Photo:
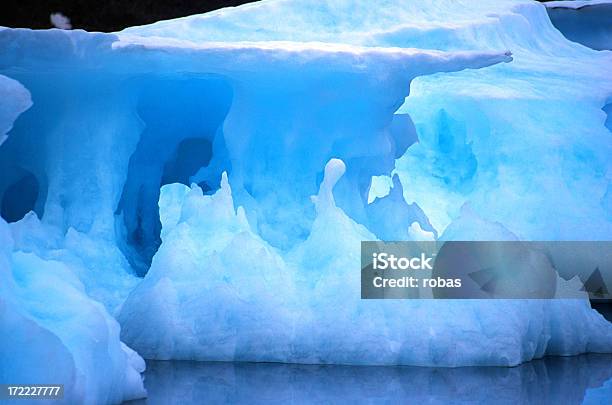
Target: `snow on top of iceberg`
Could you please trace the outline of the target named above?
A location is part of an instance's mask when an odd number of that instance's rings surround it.
[[[514,63],[503,68],[508,74],[496,75],[495,79],[464,80],[448,88],[450,92],[483,93],[509,98],[518,97],[544,97],[563,93],[564,97],[594,91],[591,85],[576,89],[572,86],[581,87],[585,79],[602,81],[602,85],[595,90],[600,97],[607,97],[610,80],[590,59],[589,50],[567,40],[551,24],[543,4],[526,0],[440,1],[407,2],[394,0],[377,2],[375,7],[367,3],[348,0],[330,1],[288,0],[266,0],[238,7],[130,28],[120,32],[118,36],[132,35],[155,38],[154,42],[161,38],[181,40],[197,43],[207,42],[236,43],[270,42],[299,43],[340,43],[373,48],[408,48],[433,49],[452,52],[469,50],[478,52],[512,50]],[[558,75],[576,78],[570,86],[555,84],[543,90],[530,82],[535,81],[552,83]],[[531,75],[525,84],[517,88],[526,72],[536,70],[542,74]],[[564,69],[571,58],[574,69]]]
[[[222,42],[285,40],[305,42],[314,41],[353,43],[365,44],[371,41],[368,35],[409,27],[428,31],[434,28],[454,28],[472,25],[487,24],[500,18],[504,14],[511,14],[514,7],[523,4],[529,4],[529,1],[499,0],[488,0],[476,2],[464,1],[429,1],[409,2],[393,0],[377,1],[375,6],[367,2],[360,2],[352,0],[264,0],[234,8],[227,8],[208,13],[159,22],[144,26],[128,28],[122,32],[138,35],[188,39],[196,41],[224,41]]]
[[[509,62],[513,60],[510,51],[486,52],[445,52],[410,48],[388,47],[366,47],[335,43],[275,41],[251,42],[234,42],[230,43],[216,42],[195,43],[190,41],[155,37],[151,38],[134,36],[120,35],[120,41],[113,43],[113,49],[137,51],[142,50],[163,53],[165,58],[170,59],[173,51],[179,57],[186,54],[198,55],[197,63],[201,63],[203,58],[208,57],[201,69],[225,71],[260,68],[264,65],[293,65],[301,69],[308,68],[327,70],[331,69],[361,71],[385,69],[413,72],[419,75],[436,72],[461,70],[467,68],[480,68],[503,62]]]
[[[266,66],[276,69],[292,66],[298,69],[357,71],[379,71],[409,72],[411,77],[441,71],[455,71],[467,68],[479,68],[513,60],[509,50],[489,51],[445,52],[434,50],[380,46],[372,47],[338,43],[278,41],[248,41],[226,42],[215,41],[197,42],[185,39],[157,37],[146,37],[130,34],[116,34],[88,33],[83,31],[10,29],[0,30],[0,49],[31,49],[31,52],[7,52],[0,55],[0,70],[9,69],[47,70],[118,71],[124,74],[142,73],[149,71],[197,71],[209,73],[229,73],[243,70],[263,72],[267,71]]]

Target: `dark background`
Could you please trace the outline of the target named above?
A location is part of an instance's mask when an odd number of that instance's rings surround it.
[[[84,29],[90,31],[115,32],[130,26],[149,24],[156,21],[169,19],[202,13],[224,7],[241,5],[255,0],[1,0],[0,5],[0,26],[44,29],[53,27],[50,21],[50,14],[59,12],[70,19],[73,29]]]
[[[248,3],[255,0],[2,0],[0,4],[0,26],[44,29],[52,27],[50,20],[50,14],[59,12],[69,18],[73,28],[91,31],[114,32],[130,26],[143,25],[158,21],[202,13],[220,8]]]

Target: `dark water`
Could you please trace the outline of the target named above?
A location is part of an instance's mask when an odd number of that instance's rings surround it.
[[[609,321],[612,322],[612,300],[594,300],[596,301],[591,301],[591,304],[592,308],[599,312],[605,318]]]
[[[146,400],[133,401],[128,404],[255,404],[262,403],[285,404],[329,404],[348,403],[393,404],[397,403],[442,404],[452,403],[467,404],[612,404],[612,355],[591,354],[572,357],[551,357],[526,363],[517,367],[472,367],[452,368],[295,365],[268,363],[227,363],[160,361],[148,361],[144,381],[150,397]]]
[[[612,4],[598,4],[584,7],[579,9],[557,8],[551,8],[547,9],[551,21],[556,28],[567,38],[572,41],[577,42],[594,49],[599,50],[612,50]]]

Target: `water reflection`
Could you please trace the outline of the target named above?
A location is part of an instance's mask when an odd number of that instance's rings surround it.
[[[349,403],[417,403],[440,404],[444,403],[523,404],[610,404],[612,400],[612,355],[591,354],[572,357],[552,357],[527,363],[514,368],[498,367],[431,368],[419,367],[375,367],[300,365],[265,363],[227,363],[160,361],[149,361],[144,381],[150,397],[145,401],[134,401],[129,404],[146,404],[289,403],[297,404],[310,403],[326,404]]]

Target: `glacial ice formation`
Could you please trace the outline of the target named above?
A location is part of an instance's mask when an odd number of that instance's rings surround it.
[[[313,200],[317,213],[308,238],[287,253],[279,252],[250,229],[243,207],[234,207],[231,189],[226,176],[222,176],[221,187],[213,196],[203,195],[200,187],[175,184],[162,187],[160,202],[162,213],[162,243],[145,278],[128,297],[118,318],[123,327],[122,339],[131,343],[145,358],[352,364],[401,364],[451,366],[466,365],[512,365],[548,354],[575,354],[583,352],[606,352],[612,350],[612,326],[583,300],[463,301],[444,301],[406,302],[389,300],[369,301],[359,299],[360,273],[354,269],[360,258],[360,241],[376,239],[365,227],[355,222],[334,204],[332,189],[346,168],[341,160],[330,160],[318,194]]]
[[[146,358],[237,360],[371,364],[464,365],[512,365],[544,355],[612,351],[612,327],[584,301],[361,301],[359,297],[359,241],[372,239],[493,238],[532,240],[609,240],[612,235],[612,148],[609,119],[612,96],[611,53],[595,51],[567,40],[552,25],[543,5],[526,0],[382,2],[283,0],[266,1],[107,34],[80,31],[0,29],[0,151],[0,203],[10,246],[4,245],[3,278],[29,276],[18,299],[5,287],[0,302],[29,309],[27,290],[55,274],[73,273],[63,281],[76,292],[46,305],[63,311],[73,297],[84,310],[101,314],[85,328],[66,323],[76,336],[105,336],[104,349],[114,365],[94,402],[113,402],[142,391],[132,370],[141,371],[134,356],[125,356],[112,315],[120,321],[122,340]],[[102,382],[81,355],[81,347],[68,342],[64,352],[89,381]],[[133,384],[109,397],[106,389],[128,373]],[[41,337],[41,351],[57,343],[53,330]],[[49,328],[45,313],[29,314],[43,328]],[[10,338],[18,340],[27,325],[19,322]]]
[[[71,263],[58,260],[41,258],[36,253],[14,250],[14,242],[9,225],[0,218],[0,382],[7,384],[64,384],[64,398],[58,402],[67,404],[80,403],[86,404],[115,403],[143,397],[145,393],[140,373],[144,371],[145,363],[139,355],[119,340],[119,323],[107,313],[103,305],[88,296]]]
[[[81,258],[88,249],[84,235],[79,235],[71,228],[64,238],[60,233],[43,227],[34,213],[30,212],[22,220],[10,225],[0,217],[0,382],[12,384],[52,383],[64,385],[64,398],[57,403],[115,403],[143,397],[145,392],[140,374],[145,368],[144,360],[135,352],[119,340],[120,326],[99,301],[118,302],[111,296],[122,284],[119,279],[131,278],[127,273],[114,279],[107,273],[100,275],[92,271],[96,266],[86,269]],[[32,105],[29,92],[17,82],[4,76],[0,76],[0,145],[16,117]],[[24,198],[22,190],[16,189],[11,196],[13,203],[9,205],[3,200],[2,215],[10,218],[16,209],[22,209]],[[83,260],[91,263],[93,257],[99,263],[112,258],[97,242],[89,250],[94,256]],[[89,280],[92,288],[87,291],[81,280]],[[79,253],[75,256],[70,249]]]

